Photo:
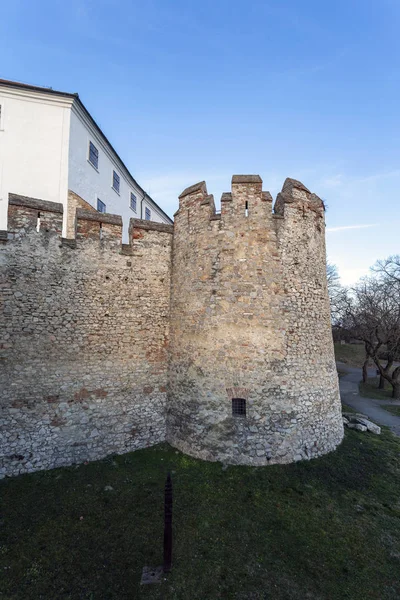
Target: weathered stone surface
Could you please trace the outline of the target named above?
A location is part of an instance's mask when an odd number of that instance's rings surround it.
[[[41,204],[39,222],[37,203],[20,198],[9,206],[9,233],[1,242],[1,281],[4,324],[0,346],[1,426],[0,446],[3,474],[15,474],[97,459],[112,453],[123,453],[167,440],[187,454],[228,464],[262,465],[307,460],[333,450],[344,436],[331,332],[325,268],[324,212],[322,201],[296,180],[287,180],[273,215],[270,195],[262,190],[261,177],[240,175],[232,179],[232,192],[223,196],[221,214],[216,214],[214,200],[203,181],[183,191],[174,227],[132,219],[129,230],[130,244],[121,244],[121,219],[91,211],[82,200],[71,192],[65,227],[68,239],[61,239],[63,215],[58,205]],[[232,398],[245,400],[245,414],[232,415]]]
[[[139,222],[133,230],[142,234],[132,241],[130,257],[121,254],[121,225],[103,222],[100,240],[99,222],[78,217],[78,234],[75,249],[60,243],[62,214],[51,210],[41,212],[40,229],[37,233],[37,211],[30,202],[28,206],[10,204],[10,239],[1,249],[0,289],[3,303],[0,351],[1,420],[0,449],[2,473],[10,475],[97,459],[113,453],[122,453],[159,443],[165,439],[165,422],[170,271],[171,233],[141,229]]]
[[[376,434],[379,435],[381,434],[381,428],[370,420],[363,418],[357,417],[356,422],[366,427],[368,431]]]
[[[347,426],[348,428],[357,430],[361,432],[365,432],[367,431],[367,427],[358,423],[351,423],[347,424]]]
[[[368,419],[369,418],[361,413],[353,413],[347,412],[343,414],[343,421],[344,425],[351,429],[356,429],[360,431],[369,431],[375,434],[379,435],[381,432],[381,428],[377,425]],[[357,424],[361,427],[356,427]]]
[[[180,207],[175,216],[171,302],[169,382],[167,438],[173,445],[190,454],[208,460],[220,460],[225,463],[270,464],[311,458],[335,449],[343,437],[343,427],[331,332],[326,276],[323,205],[299,182],[290,179],[285,182],[280,218],[274,219],[258,176],[233,176],[232,192],[222,196],[220,220],[215,220],[215,209],[203,182],[186,190],[180,197]],[[232,398],[246,399],[246,418],[232,417]]]

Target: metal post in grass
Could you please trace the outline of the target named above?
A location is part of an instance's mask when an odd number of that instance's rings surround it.
[[[172,517],[173,497],[172,482],[170,473],[168,473],[165,485],[164,504],[164,555],[163,570],[165,574],[171,571],[172,563]]]
[[[164,560],[162,566],[154,567],[145,566],[142,571],[141,584],[160,584],[164,579],[163,574],[170,572],[172,567],[172,512],[173,500],[171,475],[168,473],[165,485],[164,494]]]

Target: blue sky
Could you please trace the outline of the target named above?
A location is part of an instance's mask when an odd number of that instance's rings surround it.
[[[400,35],[400,2],[396,0],[337,0],[333,3],[313,0],[238,0],[174,0],[122,1],[100,0],[14,0],[3,5],[0,26],[0,77],[78,93],[139,182],[170,215],[177,209],[177,197],[184,187],[203,179],[218,200],[222,191],[229,191],[232,173],[260,173],[266,188],[275,196],[287,176],[298,179],[327,201],[327,243],[329,260],[337,264],[344,283],[352,283],[378,259],[400,251],[399,228],[400,163],[399,159]]]

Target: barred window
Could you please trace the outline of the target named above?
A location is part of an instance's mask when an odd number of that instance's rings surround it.
[[[97,201],[97,210],[102,213],[105,213],[106,211],[106,204],[104,203],[98,198]]]
[[[149,208],[147,206],[145,209],[145,220],[151,220],[151,212]]]
[[[135,212],[137,212],[137,199],[135,195],[131,191],[130,196],[130,208]]]
[[[120,177],[114,170],[113,172],[113,181],[112,186],[114,190],[118,193],[120,192]]]
[[[99,155],[98,150],[92,142],[89,142],[89,155],[88,159],[91,164],[97,169],[98,169],[98,159]]]
[[[246,400],[241,398],[233,398],[232,401],[232,415],[235,416],[246,417]]]

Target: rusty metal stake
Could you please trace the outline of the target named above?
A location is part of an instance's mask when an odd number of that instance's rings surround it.
[[[164,557],[163,570],[165,574],[171,571],[172,563],[172,509],[173,503],[172,484],[170,472],[168,473],[165,485],[164,512]]]

